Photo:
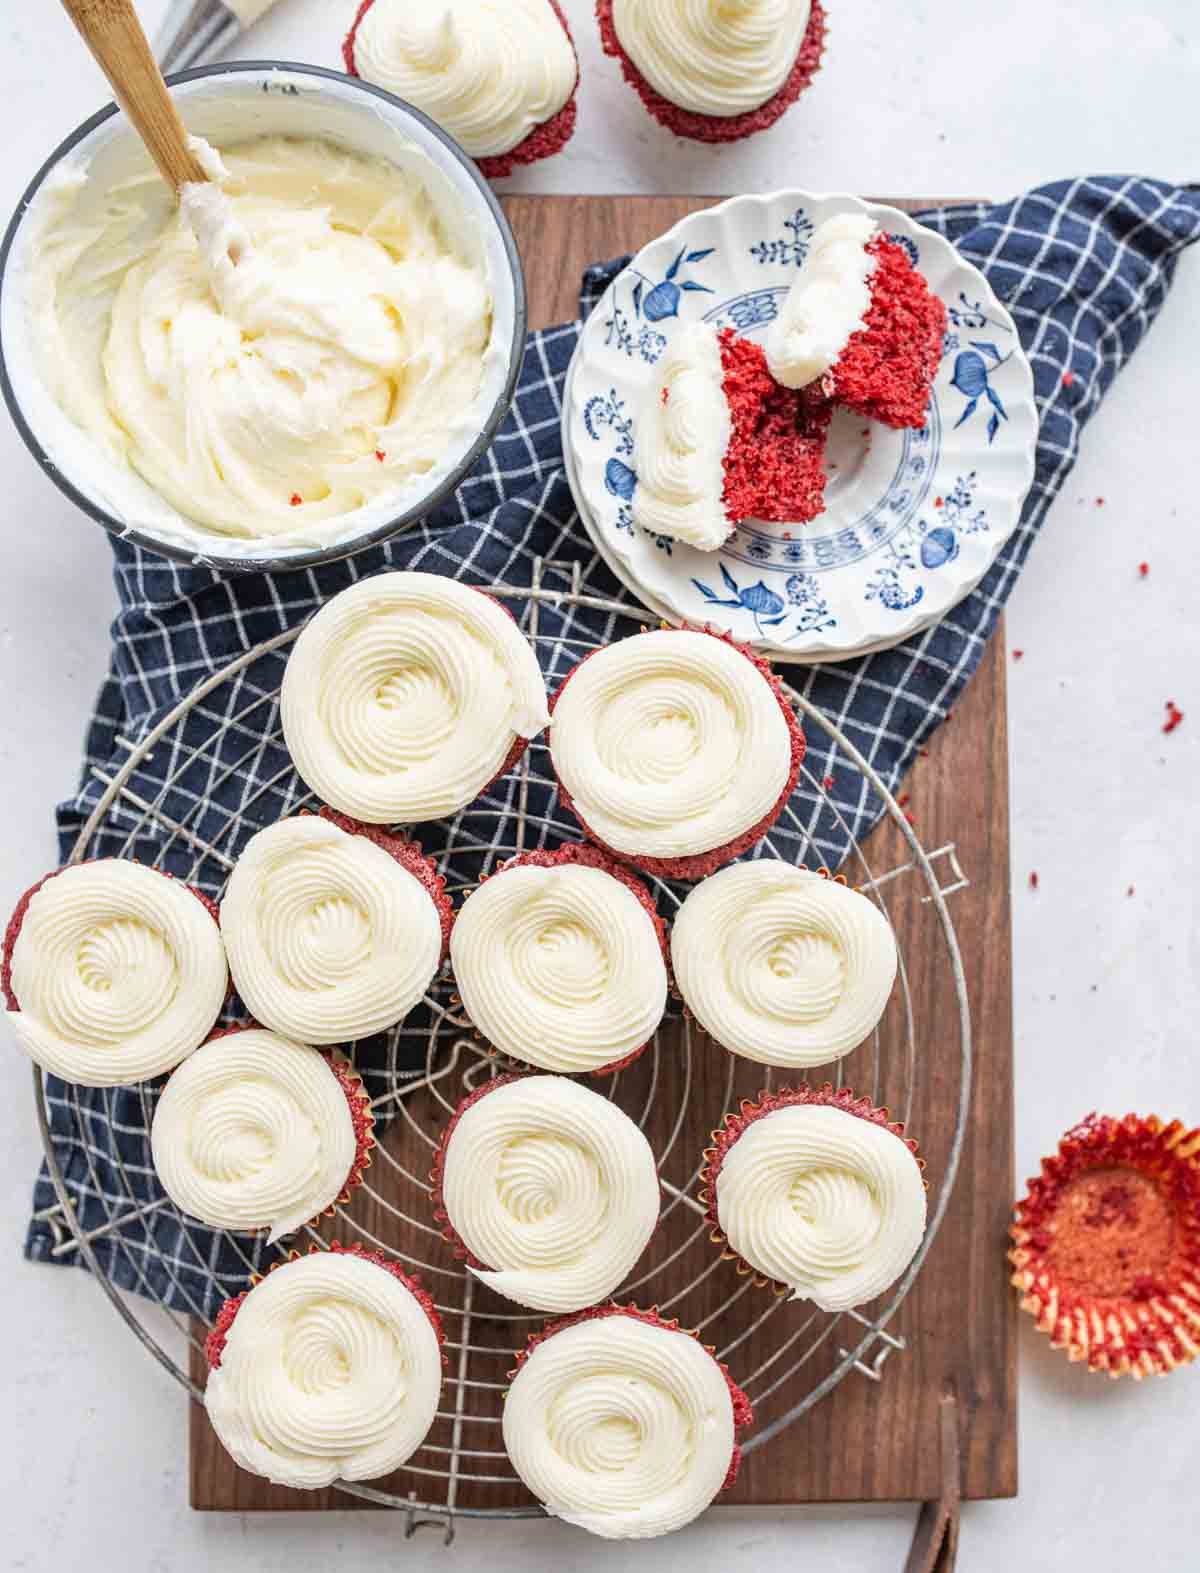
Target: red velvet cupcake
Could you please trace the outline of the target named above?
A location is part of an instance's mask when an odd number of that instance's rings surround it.
[[[268,1231],[271,1243],[349,1202],[372,1159],[374,1118],[363,1082],[345,1059],[292,1041],[253,1024],[218,1031],[171,1074],[156,1104],[151,1131],[151,1150],[159,1182],[181,1211],[213,1228],[247,1232]]]
[[[424,995],[447,952],[454,912],[442,878],[418,845],[324,808],[317,816],[305,812],[268,826],[250,838],[237,860],[221,906],[221,924],[234,982],[250,1014],[272,1030],[302,1043],[325,1045],[348,1042],[396,1026]]]
[[[347,72],[384,88],[422,111],[454,138],[487,178],[498,178],[561,151],[575,131],[578,62],[568,23],[558,0],[446,0],[414,7],[409,0],[363,0],[342,50]]]
[[[745,1273],[795,1299],[810,1299],[826,1312],[844,1311],[877,1298],[903,1274],[922,1241],[926,1220],[926,1189],[916,1143],[882,1110],[845,1088],[836,1092],[829,1084],[763,1091],[755,1101],[745,1100],[713,1134],[713,1146],[706,1150],[702,1193],[714,1243]]]
[[[276,1264],[246,1292],[224,1303],[205,1345],[209,1371],[204,1403],[217,1435],[239,1465],[280,1485],[316,1490],[338,1480],[374,1479],[401,1466],[423,1443],[436,1416],[442,1381],[442,1328],[430,1297],[397,1263],[381,1253],[335,1243]]]
[[[1054,1156],[1047,1158],[1015,1210],[1012,1283],[1021,1291],[1021,1306],[1069,1359],[1111,1376],[1163,1374],[1195,1359],[1200,1350],[1200,1130],[1130,1114],[1121,1119],[1093,1114],[1064,1135]]]
[[[98,859],[68,866],[44,877],[20,898],[5,931],[0,982],[20,1046],[43,1068],[70,1081],[89,1086],[129,1085],[171,1070],[208,1037],[228,994],[229,975],[214,904],[202,893],[149,866],[128,859]]]
[[[502,1418],[504,1444],[516,1471],[549,1513],[607,1539],[647,1538],[669,1533],[695,1519],[736,1477],[741,1457],[739,1434],[754,1421],[750,1402],[708,1345],[656,1311],[613,1304],[590,1309],[547,1325],[518,1355]],[[691,1438],[686,1452],[679,1452],[679,1436]]]
[[[787,27],[780,29],[770,16],[756,17],[754,4],[743,6],[737,15],[706,14],[707,27],[686,32],[679,6],[670,0],[597,0],[596,9],[604,51],[618,60],[624,77],[654,118],[680,136],[711,143],[733,142],[768,128],[796,101],[821,66],[827,23],[821,0],[795,0],[789,8]]]
[[[669,979],[667,930],[644,883],[596,847],[572,842],[553,851],[536,850],[510,858],[467,897],[457,917],[451,940],[452,967],[463,1008],[485,1040],[498,1051],[546,1071],[603,1075],[621,1070],[645,1050],[665,1011]]]
[[[823,222],[816,231],[797,279],[768,332],[765,357],[772,376],[784,386],[818,392],[860,415],[893,427],[921,427],[925,422],[932,385],[940,365],[947,318],[945,306],[930,290],[905,248],[877,231],[876,223],[863,213],[843,213]]]
[[[704,630],[665,627],[618,641],[585,657],[565,678],[551,703],[550,751],[563,804],[572,811],[590,839],[616,857],[664,878],[696,880],[749,849],[768,832],[788,803],[806,750],[803,731],[768,662],[726,635]]]

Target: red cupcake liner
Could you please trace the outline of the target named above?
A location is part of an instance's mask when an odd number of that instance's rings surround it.
[[[323,1252],[326,1248],[313,1243],[305,1254],[294,1250],[268,1268],[267,1273],[252,1275],[249,1288],[224,1302],[205,1341],[205,1355],[210,1371],[219,1368],[230,1330],[242,1305],[248,1296],[273,1271],[289,1262]],[[395,1262],[379,1251],[367,1250],[357,1243],[345,1246],[334,1240],[327,1249],[336,1254],[352,1255],[374,1263],[397,1279],[417,1300],[432,1326],[440,1349],[444,1347],[444,1331],[432,1299],[415,1276],[409,1275]]]
[[[596,868],[621,882],[637,899],[653,923],[670,983],[671,975],[670,951],[667,925],[657,912],[653,897],[647,886],[598,844],[580,843],[567,843],[554,850],[540,849],[514,855],[498,866],[491,875],[482,875],[480,884],[507,871],[521,866],[552,867],[575,864]],[[629,1067],[643,1054],[650,1044],[649,1040],[620,1059],[585,1073],[596,1077],[613,1075]]]
[[[516,1365],[507,1375],[511,1382],[536,1348],[557,1334],[578,1323],[620,1315],[626,1316],[700,1342],[698,1330],[684,1329],[677,1319],[663,1319],[655,1306],[646,1311],[634,1305],[623,1306],[615,1303],[583,1310],[547,1324],[538,1332],[530,1335],[524,1348],[515,1354]],[[720,1489],[724,1491],[732,1486],[737,1476],[741,1460],[740,1433],[753,1423],[753,1409],[749,1398],[733,1379],[726,1364],[717,1358],[715,1346],[701,1344],[720,1369],[729,1391],[733,1410],[735,1437],[729,1469]]]
[[[1021,1306],[1069,1359],[1112,1377],[1166,1374],[1200,1355],[1200,1129],[1188,1129],[1180,1122],[1129,1114],[1119,1119],[1093,1113],[1063,1136],[1056,1154],[1043,1160],[1040,1174],[1029,1181],[1027,1194],[1016,1205],[1011,1234],[1012,1283],[1021,1291]]]
[[[886,1129],[902,1141],[914,1156],[922,1172],[926,1166],[915,1140],[906,1136],[904,1124],[890,1120],[888,1109],[874,1106],[869,1098],[857,1096],[850,1087],[835,1090],[830,1082],[819,1086],[804,1083],[775,1090],[763,1089],[755,1100],[743,1099],[737,1113],[727,1113],[721,1125],[711,1133],[713,1146],[704,1150],[699,1199],[705,1206],[705,1216],[711,1228],[710,1241],[721,1248],[722,1259],[732,1261],[739,1276],[752,1276],[758,1287],[768,1287],[778,1295],[790,1294],[793,1287],[767,1278],[731,1248],[720,1225],[717,1204],[717,1181],[727,1154],[749,1126],[767,1115],[785,1107],[815,1105],[832,1107]]]
[[[870,303],[862,328],[852,334],[840,358],[821,381],[822,390],[857,414],[895,428],[921,428],[926,422],[931,388],[941,362],[947,321],[946,305],[934,295],[904,249],[883,235],[877,235],[865,249],[877,259],[869,280]]]
[[[596,11],[604,52],[616,58],[626,81],[636,92],[652,116],[679,136],[710,143],[736,141],[772,126],[796,100],[809,84],[821,65],[827,33],[826,14],[820,0],[813,0],[808,25],[791,72],[774,95],[756,109],[734,117],[716,117],[684,109],[660,94],[642,74],[621,46],[613,19],[613,0],[597,0]]]
[[[21,896],[11,916],[4,935],[2,955],[0,955],[0,988],[9,1010],[18,1012],[21,1008],[12,987],[12,953],[31,900],[46,883],[69,869],[107,860],[103,859],[84,859],[80,863],[68,865],[44,875]],[[201,890],[189,884],[183,885],[200,901],[219,928],[219,912],[217,904]],[[151,869],[166,879],[174,880],[175,876],[164,870]]]
[[[473,160],[486,178],[495,179],[510,175],[517,166],[535,162],[560,152],[574,133],[577,115],[577,98],[579,83],[578,55],[567,19],[558,0],[547,0],[566,33],[576,60],[576,81],[567,102],[551,117],[532,129],[524,139],[506,153],[482,156]],[[354,55],[356,35],[364,17],[375,0],[363,0],[342,46],[343,58],[348,74],[359,77]]]
[[[660,858],[622,852],[612,847],[591,829],[555,771],[559,796],[562,803],[574,816],[589,839],[616,859],[663,878],[683,880],[698,880],[741,854],[759,841],[773,826],[786,806],[798,779],[806,748],[806,740],[797,716],[783,694],[781,681],[765,659],[724,631],[685,624],[680,627],[664,623],[660,627],[665,631],[697,632],[725,641],[754,665],[772,690],[787,724],[791,741],[791,758],[789,774],[777,803],[759,822],[723,846],[681,858]],[[570,679],[599,651],[591,651],[569,671],[549,703],[551,717]]]
[[[439,960],[444,961],[448,953],[454,918],[453,903],[446,890],[446,880],[437,872],[436,865],[424,853],[419,843],[393,834],[375,825],[367,824],[326,806],[321,806],[318,815],[348,834],[363,836],[381,849],[418,881],[426,891],[438,914],[442,938]],[[302,814],[312,812],[304,808]]]
[[[763,347],[724,328],[718,335],[725,395],[731,418],[731,430],[723,461],[725,478],[722,501],[732,529],[745,518],[797,523],[807,523],[824,511],[826,476],[824,465],[825,445],[834,405],[820,393],[784,388],[771,377]]]

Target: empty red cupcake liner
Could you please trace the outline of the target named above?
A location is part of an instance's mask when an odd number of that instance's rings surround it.
[[[1016,1206],[1011,1231],[1012,1284],[1021,1292],[1020,1306],[1069,1359],[1114,1378],[1168,1373],[1200,1355],[1200,1130],[1130,1113],[1121,1119],[1093,1114],[1066,1133]]]

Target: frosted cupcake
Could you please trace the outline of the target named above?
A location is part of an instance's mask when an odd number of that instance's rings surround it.
[[[268,1230],[270,1244],[349,1199],[371,1157],[373,1118],[362,1082],[347,1063],[258,1027],[245,1027],[214,1035],[171,1074],[155,1108],[151,1132],[153,1164],[164,1190],[181,1211],[214,1228],[244,1231]]]
[[[761,1094],[756,1102],[745,1101],[714,1135],[714,1147],[705,1153],[704,1192],[714,1240],[739,1262],[739,1271],[752,1272],[794,1299],[808,1299],[827,1312],[845,1311],[878,1297],[901,1276],[922,1241],[926,1220],[926,1190],[914,1142],[879,1109],[845,1089],[835,1093],[829,1084],[821,1088],[803,1086]]]
[[[925,423],[931,389],[941,360],[947,319],[945,306],[931,291],[904,248],[884,235],[867,215],[840,214],[823,222],[814,233],[807,256],[766,337],[766,360],[772,376],[787,388],[817,390],[860,415],[894,427],[921,427]]]
[[[549,1326],[520,1353],[503,1411],[503,1441],[516,1472],[549,1513],[606,1539],[648,1538],[670,1533],[695,1519],[736,1476],[740,1458],[738,1433],[753,1420],[750,1403],[715,1357],[695,1336],[651,1312],[614,1305],[587,1311]]]
[[[833,406],[826,400],[781,387],[770,375],[761,346],[703,322],[688,325],[673,337],[647,386],[636,427],[634,463],[638,480],[632,504],[634,522],[653,533],[681,540],[701,550],[717,550],[744,518],[805,523],[823,511],[826,476],[823,453]]]
[[[673,923],[671,942],[674,977],[683,1000],[701,1026],[728,1050],[761,1063],[791,1069],[825,1064],[851,1051],[873,1031],[886,1007],[897,971],[897,950],[891,927],[878,907],[843,882],[767,858],[722,869],[689,892]]]
[[[618,59],[624,76],[654,118],[678,135],[706,142],[733,142],[773,125],[807,87],[821,64],[826,26],[821,0],[637,0],[597,0],[596,8],[604,51]]]
[[[201,893],[150,867],[124,859],[101,859],[68,867],[47,876],[22,896],[6,930],[0,976],[11,1025],[22,1048],[42,1068],[69,1081],[88,1086],[128,1085],[168,1072],[208,1037],[228,993],[228,971],[214,906]]]
[[[612,1294],[636,1264],[656,1228],[661,1193],[653,1152],[639,1127],[609,1100],[566,1078],[554,1076],[508,1076],[487,1083],[460,1104],[441,1139],[432,1174],[434,1211],[453,1244],[482,1282],[509,1299],[537,1310],[561,1313],[593,1305]]]
[[[306,625],[291,651],[281,689],[281,718],[285,741],[301,778],[324,802],[369,825],[412,823],[454,815],[511,768],[548,721],[545,689],[537,659],[509,613],[485,593],[442,575],[394,571],[364,579],[332,598]]]
[[[560,151],[574,133],[579,68],[568,24],[557,0],[435,0],[434,4],[413,5],[410,0],[364,0],[342,49],[347,71],[384,88],[424,112],[455,139],[488,179],[509,175],[516,166],[537,161]]]
[[[249,1012],[260,1022],[286,1036],[317,1045],[341,1043],[386,1029],[400,1022],[424,995],[446,952],[453,911],[442,880],[416,845],[324,810],[283,820],[254,834],[237,860],[221,905],[220,920],[234,983]]]
[[[690,629],[663,628],[626,638],[586,656],[568,675],[554,697],[550,749],[563,803],[576,815],[590,839],[617,856],[665,878],[698,879],[743,852],[764,836],[785,808],[798,775],[806,744],[800,726],[767,662],[723,636]]]
[[[401,1466],[421,1446],[435,1418],[442,1383],[441,1328],[429,1296],[383,1254],[335,1244],[277,1265],[247,1292],[225,1303],[207,1340],[208,1377],[204,1403],[217,1436],[240,1466],[277,1484],[316,1490],[338,1480],[374,1479]]]
[[[608,1073],[622,1068],[643,1051],[665,1012],[668,989],[665,927],[644,884],[592,846],[571,843],[552,852],[536,851],[511,858],[469,895],[459,912],[451,940],[451,962],[465,1012],[489,1043],[507,1055],[548,1071]]]

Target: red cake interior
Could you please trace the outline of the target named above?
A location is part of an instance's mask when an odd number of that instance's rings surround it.
[[[817,392],[784,388],[773,381],[762,347],[724,328],[719,336],[725,391],[733,426],[724,459],[725,479],[723,503],[732,525],[746,518],[785,522],[806,522],[823,512],[826,475],[824,465],[825,440],[832,414],[832,404]]]
[[[869,281],[871,301],[863,328],[855,332],[824,383],[825,392],[860,415],[894,427],[924,426],[931,388],[941,360],[947,313],[942,302],[934,296],[902,247],[879,235],[866,248],[877,260]]]

